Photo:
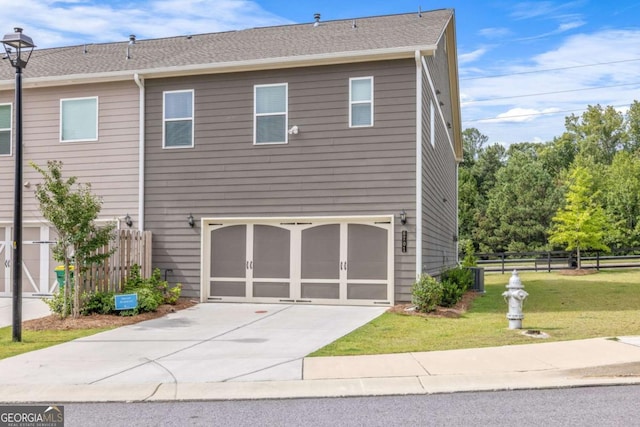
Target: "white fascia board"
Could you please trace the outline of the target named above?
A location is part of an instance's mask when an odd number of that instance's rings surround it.
[[[436,50],[436,45],[427,45],[355,51],[276,58],[259,59],[244,61],[198,64],[179,66],[85,74],[79,74],[47,77],[23,78],[23,88],[45,87],[132,80],[134,75],[137,74],[147,79],[194,75],[239,72],[281,69],[312,66],[329,65],[399,59],[413,59],[417,49],[424,55],[431,55]],[[13,89],[15,80],[0,81],[0,90]]]

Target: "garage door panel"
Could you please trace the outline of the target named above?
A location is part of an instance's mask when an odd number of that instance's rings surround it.
[[[301,297],[304,298],[332,299],[336,300],[340,298],[340,287],[339,283],[301,283]]]
[[[211,277],[244,277],[246,274],[246,225],[234,225],[216,229],[211,232]]]
[[[383,300],[387,299],[387,284],[360,283],[356,284],[352,283],[347,283],[347,300]]]
[[[290,254],[291,234],[289,230],[280,227],[265,225],[255,225],[253,232],[253,274],[254,278],[289,278],[290,272]]]
[[[340,224],[329,224],[309,228],[302,231],[301,252],[301,275],[302,279],[339,279],[340,249]]]
[[[290,286],[289,282],[253,282],[253,296],[263,298],[290,298]]]
[[[246,287],[244,281],[240,282],[232,281],[210,281],[210,295],[214,296],[223,297],[246,297]]]
[[[387,230],[372,225],[354,224],[348,224],[348,274],[347,278],[350,280],[385,280],[387,277],[387,261],[388,253],[387,244],[388,234]]]

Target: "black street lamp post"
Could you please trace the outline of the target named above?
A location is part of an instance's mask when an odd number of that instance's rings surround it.
[[[5,35],[2,41],[6,52],[5,59],[9,59],[11,66],[15,68],[15,121],[16,125],[15,134],[15,167],[14,200],[13,249],[12,275],[13,321],[12,337],[14,342],[22,341],[21,325],[22,321],[22,176],[23,172],[22,149],[22,69],[25,68],[35,46],[31,38],[22,33],[22,28],[14,28],[14,33]],[[26,53],[26,59],[22,56]]]

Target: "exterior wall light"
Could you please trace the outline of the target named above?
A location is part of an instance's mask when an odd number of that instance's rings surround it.
[[[133,223],[132,219],[128,213],[127,214],[124,219],[125,223],[129,228],[132,227]]]
[[[402,225],[405,225],[407,221],[406,213],[404,209],[400,212],[400,221]]]
[[[194,218],[192,214],[191,214],[187,217],[188,221],[188,225],[192,228],[195,226],[195,222]]]

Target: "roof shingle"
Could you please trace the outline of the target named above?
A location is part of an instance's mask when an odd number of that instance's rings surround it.
[[[93,44],[35,50],[24,73],[25,82],[32,78],[45,79],[73,75],[90,75],[123,72],[129,74],[171,68],[215,64],[229,64],[260,61],[270,61],[351,53],[391,49],[401,49],[414,50],[418,47],[434,47],[454,12],[450,8],[426,12],[385,16],[321,22],[317,27],[312,23],[250,29],[227,32],[144,40],[139,40],[130,46],[128,41],[115,43]],[[0,67],[0,80],[13,80],[13,73],[11,67]],[[131,56],[127,60],[127,50]]]

